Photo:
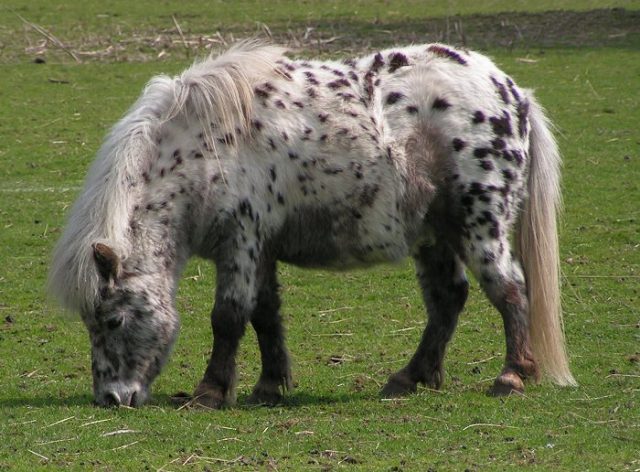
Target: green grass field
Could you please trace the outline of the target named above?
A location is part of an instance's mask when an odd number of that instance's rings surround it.
[[[87,470],[503,470],[509,467],[539,467],[543,470],[640,470],[640,69],[640,1],[535,2],[494,0],[478,6],[469,1],[274,1],[267,8],[261,2],[95,2],[10,1],[0,8],[0,349],[0,470],[58,469]],[[410,263],[338,274],[280,266],[285,318],[297,387],[280,407],[254,409],[243,404],[259,374],[259,356],[253,332],[246,333],[239,358],[239,405],[226,411],[176,411],[169,395],[195,387],[203,372],[212,346],[209,324],[215,273],[209,262],[194,259],[187,269],[179,290],[178,304],[184,325],[172,359],[154,385],[154,400],[142,409],[99,409],[92,406],[89,342],[82,322],[62,315],[46,298],[44,287],[50,253],[90,163],[108,127],[124,113],[153,73],[176,73],[210,49],[253,34],[269,35],[304,55],[338,56],[398,42],[448,40],[484,50],[523,86],[533,88],[555,122],[563,155],[565,212],[561,234],[565,324],[577,389],[560,389],[544,383],[528,386],[526,395],[497,399],[485,395],[505,356],[501,317],[489,305],[475,284],[447,358],[447,373],[443,391],[419,390],[418,394],[401,400],[381,401],[377,392],[390,373],[403,365],[415,349],[426,319]]]

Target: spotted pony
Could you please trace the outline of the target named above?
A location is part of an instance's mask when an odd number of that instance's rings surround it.
[[[292,60],[279,47],[246,41],[219,56],[202,60],[175,78],[160,76],[152,79],[137,102],[112,129],[93,164],[53,256],[49,287],[66,307],[81,314],[91,339],[93,387],[97,405],[139,405],[148,400],[151,384],[165,363],[180,327],[175,305],[176,288],[184,265],[193,254],[212,260],[217,267],[217,283],[212,314],[213,350],[203,378],[194,392],[194,402],[214,409],[235,403],[236,395],[236,352],[248,322],[256,330],[263,370],[249,400],[256,403],[276,404],[293,384],[281,317],[276,266],[278,260],[300,266],[344,269],[413,257],[428,314],[428,323],[418,347],[408,364],[390,377],[381,394],[388,398],[414,392],[418,384],[440,389],[444,381],[443,358],[468,295],[467,267],[503,318],[506,341],[505,365],[492,386],[495,395],[523,392],[525,379],[537,380],[543,373],[558,385],[574,385],[565,350],[560,305],[556,214],[560,204],[558,151],[547,119],[530,92],[519,87],[483,55],[439,44],[418,45],[381,51],[361,58],[338,61]]]

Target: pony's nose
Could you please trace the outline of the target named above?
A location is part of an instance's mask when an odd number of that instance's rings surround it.
[[[102,402],[97,402],[99,403],[103,406],[108,407],[118,407],[121,403],[119,395],[115,392],[107,392],[104,396],[104,401]]]
[[[101,406],[109,408],[110,407],[126,406],[131,407],[138,407],[143,401],[144,395],[136,389],[120,388],[111,388],[103,393],[100,398],[97,399],[97,403]]]

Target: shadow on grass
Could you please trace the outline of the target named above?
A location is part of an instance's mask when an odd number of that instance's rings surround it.
[[[307,406],[338,405],[343,404],[345,405],[356,401],[379,400],[380,398],[376,394],[366,393],[315,394],[311,392],[293,392],[285,395],[283,401],[274,407],[284,409],[295,409]],[[171,395],[163,394],[158,394],[153,396],[149,404],[161,408],[178,408],[171,399]],[[268,409],[272,406],[248,404],[248,400],[249,394],[238,395],[237,403],[232,407],[235,410],[252,410],[265,408]]]
[[[375,400],[381,398],[374,394],[368,393],[318,394],[306,392],[299,392],[286,395],[282,403],[276,406],[279,408],[292,409],[308,406],[314,406],[344,404],[348,404],[355,401]],[[27,407],[36,408],[81,407],[94,406],[92,394],[88,393],[79,395],[61,396],[20,397],[0,400],[0,410]],[[164,393],[154,394],[146,406],[157,407],[165,409],[175,409],[179,408],[171,401],[171,395]],[[268,406],[247,404],[248,395],[239,395],[237,403],[232,409],[249,410],[260,408],[269,408]]]
[[[59,396],[33,397],[35,396],[4,399],[0,399],[0,409],[5,409],[25,407],[37,408],[56,407],[68,407],[91,406],[93,405],[93,396],[88,393],[84,395],[73,395],[65,397]]]

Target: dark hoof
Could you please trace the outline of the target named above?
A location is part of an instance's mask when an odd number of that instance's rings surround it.
[[[188,405],[188,403],[194,398],[190,394],[180,391],[170,396],[170,402],[175,406],[180,408]]]
[[[236,400],[226,393],[219,387],[201,383],[196,389],[191,400],[188,403],[188,407],[208,409],[220,409],[234,404]]]
[[[497,377],[491,390],[490,389],[490,394],[494,396],[506,396],[512,394],[524,394],[524,384],[519,375],[511,371],[502,373],[499,377]]]
[[[401,370],[391,376],[386,384],[381,391],[381,396],[384,398],[392,398],[404,396],[416,392],[417,388],[417,382],[415,382],[409,377],[407,373]]]
[[[255,387],[251,395],[248,397],[247,402],[248,404],[255,405],[276,406],[282,402],[283,396],[279,389],[273,390],[261,387]]]
[[[294,387],[290,373],[279,381],[267,380],[261,378],[254,388],[252,393],[247,400],[248,404],[259,405],[274,406],[279,404],[282,402],[285,392],[290,390]]]
[[[424,384],[428,387],[435,390],[440,390],[444,382],[444,369],[440,366],[436,366],[432,371],[428,372],[424,381]]]

